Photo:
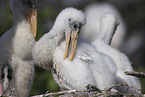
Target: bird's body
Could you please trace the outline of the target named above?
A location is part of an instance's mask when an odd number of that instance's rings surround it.
[[[131,62],[130,62],[128,57],[124,54],[108,45],[107,45],[104,43],[98,42],[100,41],[96,41],[92,43],[98,50],[98,51],[107,55],[111,57],[114,61],[117,66],[117,73],[116,80],[116,84],[126,84],[136,87],[136,88],[141,90],[141,86],[140,82],[138,78],[133,76],[129,76],[124,73],[127,71],[134,71],[131,65]],[[119,88],[119,91],[123,92],[121,91],[125,92],[127,90],[124,88]],[[133,90],[129,90],[128,88],[128,93],[131,91]]]
[[[96,48],[99,52],[103,53],[111,57],[114,61],[117,67],[117,71],[116,84],[128,84],[135,87],[139,89],[141,89],[141,87],[139,79],[135,77],[126,75],[125,74],[124,72],[129,71],[134,71],[131,65],[131,63],[126,55],[115,49],[110,46],[109,47],[109,43],[111,43],[112,38],[114,33],[115,33],[118,23],[117,17],[110,13],[105,14],[103,17],[102,17],[100,21],[101,27],[100,31],[101,31],[98,38],[94,41],[92,43]],[[118,91],[125,92],[125,93],[128,92],[128,93],[132,91],[127,88],[127,89],[120,87],[119,86]]]
[[[99,3],[94,3],[90,5],[85,8],[86,21],[86,25],[83,26],[81,30],[82,33],[80,33],[80,36],[89,41],[92,42],[97,38],[100,32],[100,18],[106,13],[110,13],[108,12],[112,13],[118,17],[119,17],[120,25],[116,31],[116,32],[113,38],[111,45],[113,48],[120,49],[121,44],[122,45],[126,32],[126,27],[125,23],[118,10],[112,5],[108,3],[101,3],[97,2]]]
[[[12,90],[14,87],[16,95],[19,95],[21,97],[26,97],[28,96],[31,89],[34,75],[34,64],[32,58],[31,50],[35,41],[34,36],[33,36],[29,25],[27,21],[26,23],[26,20],[22,20],[15,28],[12,33],[16,34],[15,35],[15,36],[12,43],[13,43],[13,49],[11,59],[12,59],[11,64],[13,71],[12,82],[11,80],[11,84],[10,82]]]
[[[14,23],[13,27],[2,36],[3,39],[4,37],[3,41],[7,46],[8,44],[7,49],[9,49],[5,52],[10,52],[8,61],[10,66],[12,70],[12,78],[10,81],[9,85],[11,90],[7,90],[5,94],[4,92],[4,95],[8,95],[10,94],[14,96],[14,95],[18,97],[28,97],[31,89],[34,75],[34,64],[32,59],[32,55],[31,51],[34,43],[35,41],[34,37],[32,33],[33,32],[35,33],[35,31],[32,31],[35,29],[35,23],[33,26],[33,21],[35,21],[35,18],[33,17],[34,13],[31,17],[31,13],[33,12],[33,9],[29,8],[30,6],[34,5],[33,7],[35,7],[35,4],[37,1],[23,0],[11,0],[11,7],[13,12],[14,18]],[[14,93],[12,93],[12,89],[14,89]],[[28,11],[32,10],[31,11],[31,12]],[[31,18],[32,16],[33,18],[33,19]],[[29,16],[30,14],[30,18]]]
[[[61,42],[61,43],[55,50],[53,56],[54,65],[53,66],[53,75],[56,81],[57,82],[58,82],[60,87],[63,89],[71,89],[82,90],[86,90],[86,86],[89,84],[93,85],[101,89],[108,88],[115,84],[116,68],[115,64],[113,62],[109,57],[104,54],[99,53],[95,48],[94,46],[80,38],[78,41],[78,45],[77,47],[75,56],[73,60],[71,62],[67,57],[64,61],[62,60],[65,48],[65,41]],[[110,67],[108,66],[109,64],[110,66]]]
[[[59,84],[61,88],[70,89],[82,90],[86,90],[86,85],[90,84],[94,85],[101,89],[108,88],[113,85],[115,84],[116,68],[114,63],[107,55],[99,53],[92,44],[89,43],[80,38],[78,39],[78,35],[80,27],[85,24],[85,18],[84,14],[80,11],[73,8],[67,8],[62,11],[57,17],[53,27],[50,31],[50,32],[44,35],[39,41],[35,43],[35,45],[33,49],[33,55],[34,61],[42,67],[48,69],[47,67],[51,65],[50,62],[53,61],[54,63],[53,68],[53,72],[54,78]],[[76,44],[75,44],[77,40],[78,40],[78,43],[76,48],[76,52],[73,59],[72,55],[74,54],[73,50],[74,51]],[[69,43],[71,43],[71,48],[71,52],[69,52]],[[67,58],[67,55],[71,55],[70,59]],[[113,65],[111,66],[109,68],[109,65]],[[70,36],[71,38],[71,42],[70,41]],[[63,39],[66,38],[66,41]]]

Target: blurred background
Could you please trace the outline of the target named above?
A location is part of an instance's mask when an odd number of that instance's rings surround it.
[[[130,59],[134,68],[136,72],[137,71],[145,72],[145,42],[144,44],[145,38],[145,0],[39,0],[38,11],[38,33],[36,39],[37,41],[43,35],[49,31],[53,25],[55,19],[61,10],[67,7],[74,7],[83,10],[89,5],[93,3],[101,2],[104,3],[109,3],[111,4],[118,10],[122,17],[125,23],[126,28],[126,32],[123,43],[121,45],[119,49],[126,54]],[[58,86],[53,79],[52,75],[50,70],[45,70],[36,66],[35,65],[36,70],[34,82],[32,92],[31,90],[31,95],[41,94],[47,92],[47,91],[52,92],[60,91]],[[11,28],[14,22],[12,12],[10,6],[10,0],[0,0],[0,36],[4,34],[7,30]],[[142,84],[142,92],[145,93],[145,79],[140,79]]]

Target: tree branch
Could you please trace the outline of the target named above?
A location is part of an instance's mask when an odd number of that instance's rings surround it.
[[[129,71],[125,71],[127,72],[123,72],[127,75],[132,75],[133,76],[145,78],[145,73],[141,72]]]
[[[142,94],[138,89],[134,87],[127,84],[117,84],[105,90],[108,91],[109,91],[113,88],[119,86],[127,86],[134,89],[134,90],[140,94]]]
[[[68,93],[73,93],[78,91],[74,90],[70,90],[68,91],[61,91],[53,93],[48,93],[46,92],[45,94],[32,96],[30,97],[41,97],[50,96],[63,94]]]
[[[123,96],[127,97],[125,96],[130,97],[145,97],[145,95],[144,95],[136,88],[127,84],[117,84],[113,86],[112,86],[109,88],[104,90],[100,90],[100,89],[92,85],[87,85],[88,90],[89,89],[90,89],[94,90],[92,91],[97,90],[94,92],[89,91],[91,90],[87,91],[81,91],[73,90],[65,91],[61,91],[53,93],[50,93],[46,92],[46,93],[41,95],[31,96],[32,97],[41,97],[52,96],[61,95],[61,97],[71,96],[82,97],[84,96],[85,97],[88,95],[88,96],[92,95],[93,96],[106,96],[104,97],[111,96],[111,97],[114,96],[116,97],[117,96],[121,97],[119,96]],[[117,87],[118,86],[127,86],[134,89],[136,91],[133,91],[127,94],[121,93],[117,91],[118,92],[113,92],[110,90]],[[139,94],[132,94],[132,92],[136,92]]]
[[[143,94],[136,88],[127,84],[117,84],[107,89],[105,89],[105,92],[96,94],[93,96],[103,96],[101,95],[108,96],[124,96],[125,95],[125,97],[128,96],[129,97],[133,97],[131,96],[136,97],[140,96],[139,95],[143,96]],[[116,87],[118,86],[127,86],[134,89],[134,90],[136,90],[131,92],[135,92],[135,91],[139,93],[140,94],[130,94],[132,93],[128,94],[125,94],[118,92],[111,92],[111,88],[112,89]]]
[[[102,93],[102,90],[101,90],[95,86],[89,84],[85,87],[89,90],[87,91],[96,91],[100,93]]]

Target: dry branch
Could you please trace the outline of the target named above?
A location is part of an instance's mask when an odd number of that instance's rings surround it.
[[[124,96],[126,97],[127,96],[128,97],[133,96],[131,97],[136,97],[141,96],[142,97],[142,93],[136,88],[127,84],[117,84],[107,89],[105,89],[105,92],[96,94],[93,96],[113,96],[117,97],[115,96],[119,97],[122,96],[120,97]],[[126,94],[118,92],[111,92],[111,88],[112,89],[116,87],[118,86],[127,86],[134,89],[138,94],[133,94],[129,93],[131,94]],[[133,90],[133,92],[134,92],[134,91]]]
[[[51,96],[63,94],[68,93],[73,93],[78,91],[75,90],[71,90],[67,91],[61,91],[53,93],[46,93],[41,95],[31,96],[32,97],[42,97]]]
[[[79,91],[75,90],[63,91],[52,93],[48,93],[48,92],[44,94],[40,95],[32,96],[30,97],[40,97],[53,96],[57,96],[61,95],[61,97],[67,97],[71,95],[71,97],[73,96],[78,97],[87,97],[91,95],[91,97],[94,96],[94,97],[98,96],[113,97],[111,96],[115,97],[113,96],[118,97],[145,97],[145,95],[144,95],[136,88],[127,84],[117,84],[107,89],[103,90],[101,90],[94,86],[90,85],[86,86],[90,89],[91,88],[93,88],[93,91],[94,91],[95,88],[97,90],[94,92],[88,91]],[[110,91],[114,88],[115,88],[119,86],[127,86],[134,89],[136,91],[132,91],[135,92],[137,92],[137,94],[132,94],[132,92],[131,93],[126,93],[128,94],[121,93],[117,91],[118,92],[114,92]],[[94,94],[91,94],[92,93]]]
[[[45,94],[44,94],[32,96],[30,97],[52,97],[50,96],[54,97],[52,96],[68,97],[68,96],[71,97],[93,97],[91,96],[97,97],[95,96],[99,97],[97,96],[110,97],[145,97],[145,94],[142,94],[140,90],[134,87],[127,84],[118,84],[114,85],[109,88],[104,90],[100,90],[100,89],[94,86],[89,84],[90,85],[85,86],[87,87],[88,91],[85,90],[84,92],[83,90],[81,91],[74,90],[62,91],[51,93],[50,94],[48,90]],[[126,93],[121,93],[116,90],[117,91],[111,91],[111,90],[116,88],[117,87],[119,86],[126,86],[130,88],[135,89],[129,93],[125,94]],[[12,94],[10,95],[14,95],[13,92],[11,92]]]
[[[133,76],[145,78],[145,73],[141,72],[129,71],[125,71],[127,72],[123,72],[127,75],[132,75]]]
[[[101,90],[95,86],[89,84],[85,87],[89,90],[87,91],[96,91],[100,93],[102,93],[102,90]]]
[[[106,91],[110,91],[111,89],[116,87],[119,86],[127,86],[134,89],[134,90],[140,94],[142,94],[138,89],[134,87],[127,84],[117,84],[107,89],[106,90]]]

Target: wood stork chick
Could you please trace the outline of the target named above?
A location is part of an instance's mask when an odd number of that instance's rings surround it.
[[[116,84],[128,84],[135,87],[139,89],[141,89],[141,87],[139,79],[137,77],[129,76],[124,74],[125,71],[134,71],[131,65],[131,62],[130,62],[128,57],[126,55],[115,49],[108,45],[110,44],[114,34],[116,30],[119,23],[118,18],[114,15],[112,13],[108,13],[104,15],[100,20],[100,31],[101,31],[97,39],[91,43],[96,47],[96,48],[99,52],[103,53],[109,56],[113,59],[117,66],[117,73]],[[130,92],[134,90],[123,87],[118,87],[118,91],[126,93],[127,90],[128,94]]]
[[[5,52],[10,52],[9,58],[10,56],[10,65],[12,69],[13,73],[12,74],[12,79],[10,82],[10,87],[11,89],[15,89],[14,93],[16,97],[28,97],[32,86],[34,73],[34,65],[31,52],[33,45],[35,41],[34,37],[36,36],[37,24],[37,9],[36,11],[37,4],[37,0],[10,0],[11,4],[11,8],[14,16],[14,24],[12,28],[5,33],[2,37],[5,40],[2,40],[7,46],[8,51]],[[6,95],[8,95],[10,91],[9,92],[8,90]]]
[[[73,8],[67,8],[61,12],[56,19],[56,20],[52,29],[40,39],[36,42],[32,52],[33,52],[33,58],[35,63],[39,65],[38,66],[45,68],[50,69],[51,64],[52,56],[56,47],[59,45],[62,40],[63,38],[64,40],[64,34],[66,38],[66,53],[64,55],[64,59],[66,58],[69,46],[70,38],[71,36],[72,44],[72,49],[71,56],[70,60],[72,60],[74,56],[76,48],[78,37],[78,35],[79,29],[75,29],[74,32],[72,32],[69,26],[70,26],[70,24],[77,26],[79,25],[76,25],[80,23],[84,24],[86,22],[80,17],[85,17],[84,16],[83,12],[77,10]],[[76,24],[73,22],[76,21]],[[76,15],[77,13],[78,15]],[[80,16],[78,17],[76,16]],[[67,15],[68,14],[70,15]],[[73,19],[75,20],[72,20]]]
[[[117,49],[120,49],[121,44],[122,45],[126,32],[126,26],[124,21],[118,10],[112,5],[108,3],[100,3],[99,2],[91,4],[85,8],[86,20],[86,25],[83,26],[81,30],[82,33],[80,33],[80,36],[89,41],[92,42],[97,38],[100,32],[100,18],[106,13],[110,13],[108,12],[112,13],[118,17],[119,17],[120,25],[116,31],[116,32],[114,36],[112,41],[111,46]]]
[[[116,69],[115,64],[107,55],[99,53],[92,44],[89,43],[84,40],[79,38],[79,40],[78,40],[78,36],[81,26],[85,24],[85,17],[83,13],[83,12],[73,8],[67,8],[60,12],[60,13],[56,19],[56,20],[53,27],[50,31],[50,32],[44,35],[39,41],[35,43],[35,45],[33,49],[33,57],[36,63],[40,66],[44,68],[48,68],[50,64],[53,59],[54,64],[52,68],[53,75],[56,81],[57,81],[61,88],[70,89],[82,90],[86,90],[86,86],[89,84],[94,85],[101,89],[108,88],[113,85],[115,84]],[[70,52],[69,45],[71,42],[71,50]],[[75,52],[76,49],[76,54]]]

